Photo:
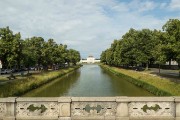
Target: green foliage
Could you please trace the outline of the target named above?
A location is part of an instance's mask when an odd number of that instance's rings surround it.
[[[152,30],[148,29],[136,30],[132,28],[125,34],[121,37],[123,38],[119,40],[114,40],[114,41],[111,45],[111,47],[102,52],[101,57],[101,62],[105,63],[112,66],[127,66],[125,67],[142,66],[148,68],[149,64],[151,64],[155,63],[160,65],[163,64],[168,61],[174,60],[178,62],[178,63],[180,67],[180,20],[176,19],[171,19],[162,27],[164,31]]]
[[[32,66],[35,66],[39,68],[41,66],[46,69],[50,67],[54,69],[54,66],[63,66],[66,62],[75,64],[80,61],[80,53],[77,51],[73,49],[67,49],[67,45],[58,44],[52,39],[48,39],[50,40],[46,41],[41,37],[37,37],[35,36],[31,38],[28,38],[24,40],[21,39],[21,35],[20,33],[14,34],[13,33],[8,27],[4,28],[0,28],[0,60],[1,60],[3,64],[3,68],[15,68],[19,69],[22,67],[26,67],[28,68]]]

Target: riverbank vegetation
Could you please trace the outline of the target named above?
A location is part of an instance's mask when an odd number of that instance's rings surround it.
[[[17,96],[23,95],[25,93],[42,85],[52,81],[53,80],[66,74],[79,68],[80,67],[82,66],[80,65],[75,65],[77,66],[68,67],[70,68],[65,68],[60,70],[54,71],[50,71],[46,72],[48,71],[41,72],[38,74],[36,74],[28,76],[24,76],[24,78],[22,79],[17,80],[19,79],[17,79],[12,82],[9,82],[5,84],[1,85],[0,86],[0,97],[4,97]]]
[[[146,67],[147,70],[149,66],[154,64],[158,64],[159,66],[159,73],[160,71],[160,67],[166,63],[166,62],[175,61],[178,63],[179,69],[180,67],[180,20],[176,19],[171,19],[165,23],[162,28],[164,30],[152,30],[148,29],[136,30],[132,28],[124,35],[123,35],[121,39],[117,40],[113,40],[115,41],[111,44],[111,47],[102,52],[101,57],[101,62],[111,66],[123,67],[124,68],[142,67]],[[179,71],[179,76],[180,74],[180,69]]]
[[[158,77],[159,76],[152,76],[152,75],[140,72],[136,72],[132,70],[122,69],[123,68],[114,67],[107,65],[102,65],[104,64],[100,65],[100,66],[109,71],[114,73],[115,75],[119,76],[123,76],[127,80],[132,83],[138,86],[143,88],[152,93],[155,95],[160,96],[179,96],[180,94],[180,84],[177,84],[167,79]]]
[[[11,69],[14,71],[24,69],[30,69],[30,67],[34,68],[34,67],[38,70],[48,70],[48,68],[55,69],[65,66],[66,64],[69,65],[71,63],[75,65],[80,59],[80,53],[76,50],[72,49],[68,49],[66,45],[56,43],[54,39],[49,39],[45,42],[44,38],[35,36],[30,38],[27,38],[23,40],[20,33],[18,33],[14,34],[12,30],[8,29],[10,28],[8,27],[4,28],[0,28],[0,59],[2,63],[3,67],[3,69]]]

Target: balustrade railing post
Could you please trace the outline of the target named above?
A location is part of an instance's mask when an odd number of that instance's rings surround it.
[[[71,120],[71,98],[69,97],[61,97],[58,99],[59,111],[59,120]]]
[[[16,97],[8,97],[10,98],[6,98],[6,113],[4,118],[2,119],[5,120],[15,120],[15,111],[16,113],[15,109],[15,105]]]
[[[116,120],[129,120],[128,108],[128,104],[129,100],[128,97],[117,97],[116,99],[117,105]]]
[[[180,97],[175,97],[176,110],[176,120],[180,120]]]

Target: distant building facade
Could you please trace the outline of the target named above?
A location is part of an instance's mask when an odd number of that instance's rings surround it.
[[[170,63],[168,62],[167,61],[165,65],[170,65],[168,64],[173,65],[177,65],[179,64],[175,61],[171,60]]]
[[[87,59],[82,59],[81,58],[80,63],[96,63],[101,61],[96,59],[92,56],[88,56]]]

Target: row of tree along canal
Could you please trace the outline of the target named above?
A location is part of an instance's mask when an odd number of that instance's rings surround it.
[[[63,67],[67,62],[68,66],[70,63],[75,64],[80,60],[80,55],[79,51],[72,49],[68,49],[66,45],[56,43],[54,39],[49,39],[45,42],[44,38],[35,36],[30,38],[24,39],[24,41],[21,37],[21,34],[19,33],[14,34],[12,30],[8,29],[10,28],[8,27],[4,28],[0,28],[0,61],[1,59],[3,65],[3,69],[9,69],[18,70],[24,68],[35,67],[38,69],[43,69],[47,70],[49,66],[49,68],[56,69],[60,67]]]
[[[159,69],[162,65],[164,65],[168,60],[170,64],[172,60],[177,62],[180,69],[180,20],[176,19],[169,19],[171,20],[167,21],[165,25],[163,25],[163,31],[159,30],[152,30],[148,29],[136,30],[132,28],[118,40],[114,40],[114,41],[111,45],[111,47],[102,52],[101,57],[101,62],[113,66],[120,66],[126,68],[136,67],[138,66],[145,67],[148,69],[149,65],[159,65]],[[179,72],[180,74],[180,70],[179,68]]]

